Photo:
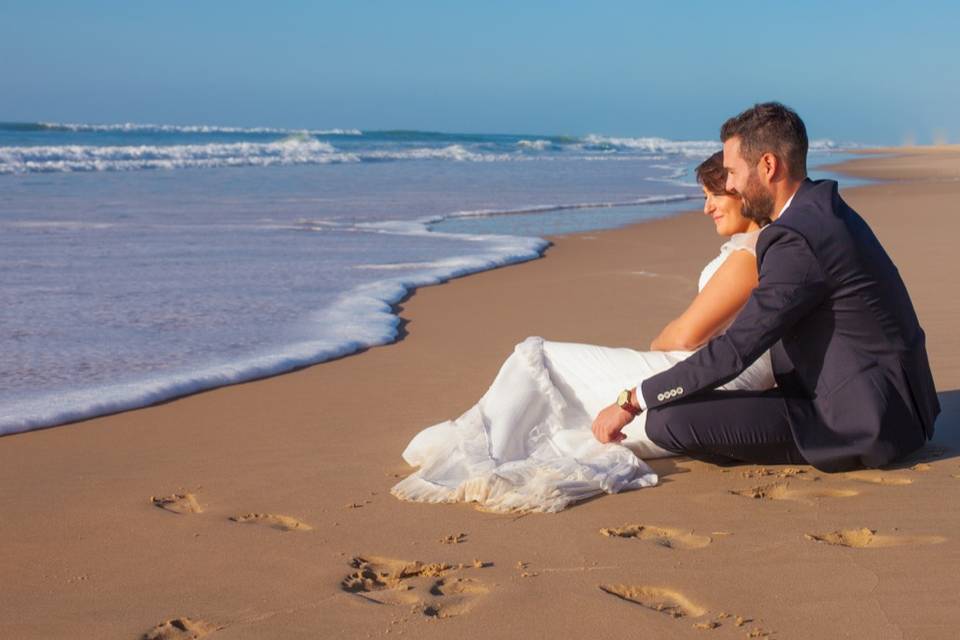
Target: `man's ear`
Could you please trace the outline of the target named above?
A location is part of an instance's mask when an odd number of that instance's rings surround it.
[[[778,158],[773,154],[768,152],[761,155],[757,168],[758,173],[766,183],[771,183],[781,168]]]

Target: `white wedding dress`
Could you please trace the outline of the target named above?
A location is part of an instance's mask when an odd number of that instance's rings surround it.
[[[627,439],[618,443],[602,444],[594,438],[591,428],[594,417],[613,402],[620,390],[633,387],[691,355],[691,351],[643,352],[630,349],[548,341],[532,336],[517,345],[480,401],[458,418],[426,428],[414,437],[403,453],[404,460],[420,469],[393,486],[392,495],[404,500],[427,502],[476,502],[480,509],[499,512],[559,511],[571,503],[603,492],[611,493],[658,484],[658,476],[642,459],[672,455],[645,437],[645,412],[623,429]],[[775,386],[769,356],[765,354],[723,389],[762,390]],[[728,256],[739,249],[754,253],[758,232],[735,235],[721,247],[721,253],[703,269],[698,285],[702,289]]]

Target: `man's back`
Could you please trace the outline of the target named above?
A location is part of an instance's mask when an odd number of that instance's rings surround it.
[[[854,458],[871,467],[913,450],[933,433],[933,422],[939,410],[925,349],[925,338],[900,274],[865,221],[841,199],[834,181],[805,181],[782,217],[762,233],[758,245],[758,260],[762,263],[767,250],[786,234],[800,234],[818,263],[827,291],[825,298],[785,334],[773,350],[774,370],[786,393],[811,399],[817,410],[820,425],[804,427],[797,422],[812,422],[797,405],[790,413],[799,445],[808,458]]]

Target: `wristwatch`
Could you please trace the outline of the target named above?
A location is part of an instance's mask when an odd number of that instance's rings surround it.
[[[641,413],[641,410],[631,402],[631,390],[627,389],[621,391],[617,399],[617,405],[622,409],[628,412],[635,417]]]

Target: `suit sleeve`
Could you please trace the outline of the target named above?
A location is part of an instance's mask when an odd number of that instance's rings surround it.
[[[646,408],[654,408],[722,385],[736,377],[790,330],[792,326],[826,298],[829,288],[820,265],[803,236],[787,227],[776,225],[764,230],[758,248],[760,259],[759,282],[744,307],[726,332],[714,338],[698,351],[673,367],[642,382],[640,390]]]

